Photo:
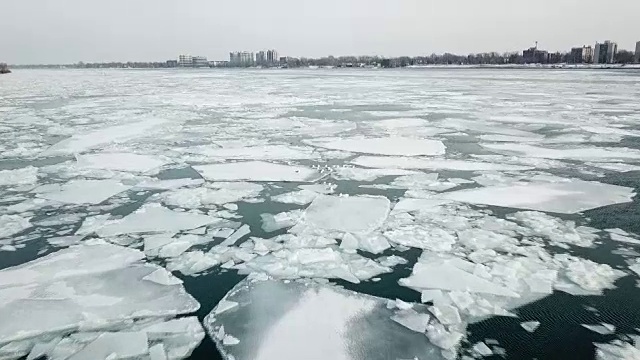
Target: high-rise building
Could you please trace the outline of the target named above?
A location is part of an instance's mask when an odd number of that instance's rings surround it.
[[[256,64],[259,65],[264,65],[267,63],[266,52],[264,51],[260,51],[256,53]]]
[[[267,53],[267,62],[270,64],[275,64],[279,62],[279,56],[277,51],[275,50],[268,50]]]
[[[192,67],[193,65],[193,57],[189,55],[179,55],[178,60],[178,66],[185,67]]]
[[[539,50],[536,46],[523,51],[523,58],[525,63],[539,63],[544,64],[549,62],[549,53],[543,50]]]
[[[244,52],[230,52],[230,60],[229,62],[230,66],[253,66],[255,62],[255,58],[254,53],[250,52],[242,51]]]
[[[192,60],[193,67],[209,67],[209,64],[207,58],[203,56],[194,56],[193,55]]]
[[[594,51],[592,47],[590,46],[585,46],[587,45],[583,46],[582,57],[583,55],[582,61],[585,63],[591,63],[593,59],[593,53]]]
[[[639,40],[636,44],[635,53],[634,59],[635,63],[640,63],[640,42]]]
[[[617,51],[617,44],[614,42],[608,40],[603,43],[596,43],[594,50],[593,62],[597,64],[610,64],[614,62]]]

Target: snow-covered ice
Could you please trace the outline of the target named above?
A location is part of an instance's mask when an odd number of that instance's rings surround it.
[[[108,221],[102,226],[95,230],[97,234],[103,237],[134,233],[151,233],[168,232],[193,229],[216,222],[218,218],[213,217],[196,213],[174,211],[157,204],[149,204],[142,207],[135,212],[121,219]]]
[[[236,360],[253,359],[261,360],[276,359],[334,359],[338,360],[361,359],[410,359],[417,358],[442,359],[440,351],[430,344],[426,336],[393,321],[394,311],[386,308],[386,300],[368,295],[359,294],[328,285],[322,285],[312,282],[298,282],[260,281],[252,283],[246,280],[239,284],[225,296],[225,301],[232,301],[241,304],[232,310],[217,314],[215,309],[204,321],[210,337],[217,343],[219,349],[228,357],[233,356]],[[238,344],[224,344],[224,339],[228,334],[239,340]],[[416,324],[418,330],[424,326]],[[249,320],[252,326],[245,326]]]
[[[442,197],[449,200],[479,204],[561,213],[575,213],[599,207],[620,203],[631,202],[635,194],[632,188],[619,186],[596,182],[591,182],[573,179],[564,182],[552,183],[525,183],[509,186],[495,186],[463,190],[446,193]]]
[[[237,181],[242,180],[268,182],[312,182],[319,179],[321,176],[317,171],[308,167],[287,165],[258,161],[250,161],[246,162],[241,162],[205,165],[194,166],[194,169],[200,173],[206,180],[215,181]]]
[[[61,185],[51,187],[45,186],[35,189],[37,196],[46,199],[64,203],[79,204],[98,204],[117,194],[127,190],[132,186],[126,185],[118,180],[106,180],[73,180]]]
[[[79,167],[93,169],[101,169],[121,171],[138,172],[144,173],[158,168],[166,164],[167,162],[153,156],[130,153],[125,153],[110,152],[106,153],[76,155],[77,164]]]
[[[483,162],[478,161],[447,159],[433,159],[410,157],[387,157],[365,156],[361,156],[351,161],[352,164],[365,167],[376,168],[420,169],[437,170],[483,171],[516,171],[533,169],[535,167],[506,164]]]
[[[48,156],[80,153],[87,150],[111,143],[125,142],[137,138],[151,135],[160,128],[168,123],[168,120],[154,119],[147,120],[108,127],[82,134],[77,134],[70,137],[55,144],[42,153],[43,156]]]
[[[38,171],[38,168],[31,166],[29,166],[24,168],[12,170],[0,170],[0,186],[20,185],[31,184],[36,183],[38,179],[37,175]]]
[[[64,348],[70,359],[105,359],[112,353],[117,353],[120,358],[146,355],[150,341],[162,341],[164,335],[157,339],[149,339],[146,332],[136,329],[137,323],[145,319],[167,324],[173,316],[195,312],[199,307],[198,302],[186,292],[178,280],[161,267],[139,262],[145,255],[139,251],[105,243],[98,240],[59,251],[25,264],[0,271],[0,298],[5,299],[0,306],[0,347],[19,342],[26,345],[23,351],[7,358],[15,359],[28,354],[35,345],[57,336],[61,342],[50,349],[51,354],[55,354],[64,342],[74,342],[73,338],[87,331],[95,333],[95,340]],[[178,358],[185,358],[201,340],[195,340],[187,354]]]
[[[529,157],[537,158],[560,159],[592,161],[603,161],[623,159],[624,160],[636,160],[640,159],[640,150],[625,148],[603,148],[591,147],[569,148],[548,148],[536,146],[528,144],[514,143],[482,143],[480,145],[489,150],[501,153],[513,153]]]
[[[445,146],[441,141],[403,137],[386,137],[384,138],[334,138],[307,140],[303,141],[308,144],[329,149],[363,153],[397,156],[439,155],[445,154]]]

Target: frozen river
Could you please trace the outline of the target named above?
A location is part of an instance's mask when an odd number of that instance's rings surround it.
[[[640,334],[640,210],[635,196],[640,180],[640,72],[620,70],[517,70],[469,69],[337,70],[19,70],[0,79],[0,359],[280,359],[460,359],[483,358],[536,359],[627,359],[640,357],[635,341]]]

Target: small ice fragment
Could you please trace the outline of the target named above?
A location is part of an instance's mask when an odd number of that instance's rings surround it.
[[[483,342],[479,342],[475,344],[474,344],[472,348],[474,352],[475,352],[480,355],[480,356],[485,357],[493,355],[493,351]]]
[[[239,344],[240,342],[238,339],[230,335],[225,335],[222,342],[224,346],[231,346]]]
[[[163,344],[157,344],[155,345],[150,347],[149,350],[149,354],[150,360],[167,360],[166,353]]]
[[[520,324],[522,328],[531,333],[535,332],[540,325],[540,322],[536,321],[529,321],[527,322],[523,322]]]
[[[107,359],[123,359],[140,357],[148,353],[148,340],[146,332],[120,332],[116,333],[104,333],[95,340],[89,344],[80,351],[68,358],[68,360],[84,360]]]
[[[391,318],[392,320],[409,329],[416,332],[424,333],[429,323],[430,317],[428,314],[423,314],[419,313],[412,309],[405,310],[401,310],[395,313]]]
[[[424,303],[429,302],[442,297],[444,293],[440,290],[434,289],[430,289],[428,290],[422,290],[421,293],[421,302]]]
[[[159,269],[148,275],[142,278],[144,280],[151,281],[163,285],[178,285],[184,282],[178,278],[174,276],[169,272],[163,268],[159,268]]]
[[[219,302],[214,311],[214,315],[218,315],[224,312],[232,309],[238,306],[237,302],[225,300],[224,299]]]
[[[230,246],[234,245],[237,241],[241,239],[247,235],[250,234],[251,230],[250,231],[250,226],[246,224],[244,224],[230,236],[223,241],[220,245],[223,246]]]
[[[599,324],[601,325],[595,325],[583,324],[581,325],[587,329],[602,335],[609,335],[615,333],[615,326],[610,324],[604,323]]]
[[[455,306],[438,304],[431,307],[429,309],[443,325],[451,325],[460,323],[462,321],[458,310]]]

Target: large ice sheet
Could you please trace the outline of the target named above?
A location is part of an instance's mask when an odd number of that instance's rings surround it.
[[[63,337],[76,332],[89,331],[126,331],[134,325],[132,320],[168,318],[197,311],[199,303],[186,292],[178,279],[159,266],[138,262],[144,255],[140,251],[109,244],[98,240],[59,251],[22,265],[0,271],[0,319],[0,348],[7,344],[21,342],[27,345],[16,358],[26,355],[37,342],[57,336]],[[102,359],[107,357],[108,353],[101,354],[102,348],[109,352],[133,352],[136,356],[148,353],[147,335],[139,334],[124,337],[120,334],[114,333],[98,336],[95,342],[74,348],[74,359]]]
[[[48,156],[80,153],[86,150],[98,147],[107,144],[116,142],[123,142],[140,137],[147,136],[163,125],[167,124],[168,120],[155,119],[151,119],[138,122],[112,126],[100,129],[87,133],[74,135],[67,139],[63,140],[52,146],[41,154],[44,156]]]
[[[0,170],[0,186],[18,185],[31,184],[36,183],[38,179],[37,175],[38,171],[38,168],[31,166],[29,166],[24,168],[12,170]]]
[[[346,232],[356,234],[367,234],[379,228],[387,217],[390,210],[390,202],[386,197],[362,196],[331,196],[321,195],[316,198],[306,210],[299,222],[291,231],[294,232],[321,230]]]
[[[445,146],[441,141],[403,137],[387,137],[385,138],[333,138],[310,140],[304,142],[312,145],[335,150],[384,155],[407,156],[430,155],[443,155],[445,152]]]
[[[322,176],[315,170],[307,167],[286,165],[257,161],[251,161],[247,162],[243,162],[203,165],[193,167],[206,179],[212,181],[237,181],[242,180],[271,182],[269,181],[298,182],[312,182],[319,179]]]
[[[166,164],[167,162],[156,157],[147,155],[143,155],[132,153],[111,152],[105,153],[80,155],[76,156],[78,166],[83,168],[96,169],[101,169],[121,171],[140,172],[144,173],[160,167]]]
[[[371,296],[348,291],[332,286],[308,282],[293,282],[285,283],[277,281],[251,282],[245,279],[226,295],[224,301],[231,301],[240,304],[235,308],[216,314],[216,309],[206,318],[204,322],[210,336],[224,354],[237,360],[326,359],[344,360],[431,359],[442,359],[440,350],[431,344],[425,335],[409,329],[393,321],[394,312],[386,306],[386,300]],[[224,344],[224,338],[230,335],[239,340],[238,345]]]
[[[618,186],[596,182],[589,182],[576,179],[568,179],[567,181],[554,183],[536,183],[520,184],[509,186],[495,186],[456,191],[443,194],[441,198],[463,202],[550,212],[563,213],[575,213],[599,207],[632,201],[635,194],[632,188]]]
[[[305,147],[297,147],[285,145],[266,145],[262,146],[238,147],[208,148],[201,148],[193,149],[194,152],[213,158],[247,160],[285,160],[308,159],[320,159],[319,155],[313,148]]]
[[[108,180],[73,180],[59,186],[38,188],[34,190],[40,198],[66,203],[77,204],[98,204],[119,193],[127,190],[132,187],[119,181],[106,179]]]
[[[218,221],[221,219],[196,213],[173,211],[158,204],[151,203],[142,207],[135,212],[121,219],[108,222],[103,226],[96,230],[97,235],[104,237],[133,233],[148,233],[171,232],[193,229]]]
[[[530,166],[525,166],[464,160],[446,159],[434,159],[401,157],[387,157],[365,156],[361,156],[351,161],[352,164],[365,167],[376,168],[424,169],[435,170],[484,171],[516,171],[529,170],[535,168]]]
[[[601,161],[621,159],[628,159],[635,160],[640,159],[640,150],[619,147],[613,148],[583,147],[581,148],[546,148],[527,144],[515,143],[481,143],[480,145],[487,149],[497,152],[504,153],[514,153],[534,158],[559,159],[564,159],[590,161]]]
[[[331,176],[339,180],[368,181],[372,181],[384,176],[396,176],[417,174],[419,172],[408,170],[391,168],[387,169],[383,168],[379,169],[375,169],[351,167],[337,167]]]

